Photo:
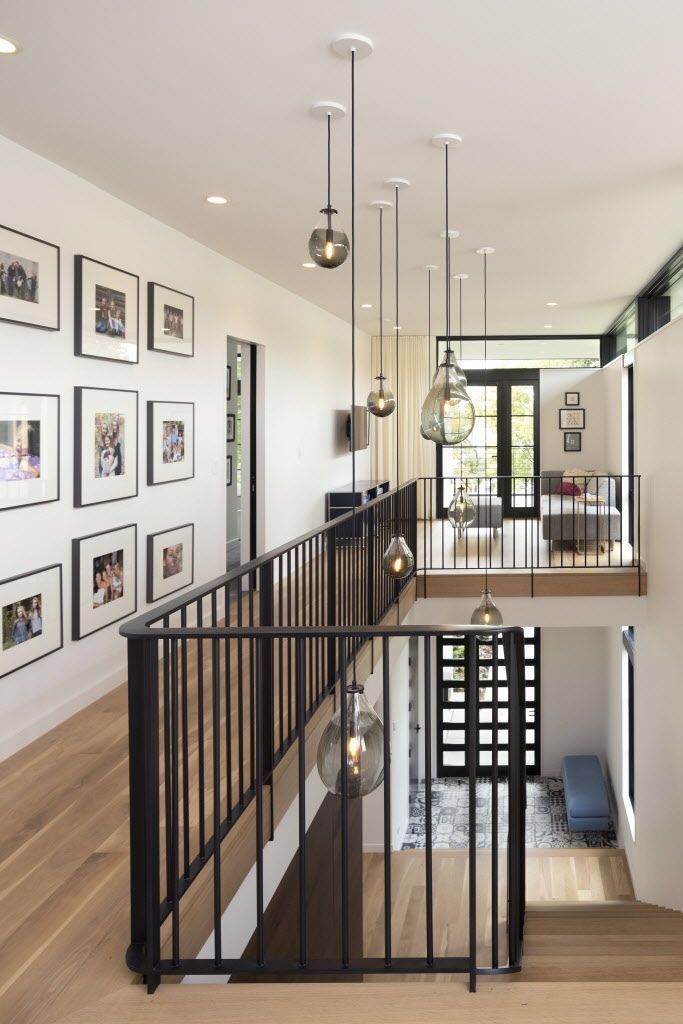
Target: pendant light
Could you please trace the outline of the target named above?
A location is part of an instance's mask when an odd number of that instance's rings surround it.
[[[396,402],[383,371],[383,212],[385,208],[391,208],[392,204],[388,201],[378,200],[372,202],[371,206],[379,209],[379,353],[380,370],[379,375],[375,379],[378,383],[377,388],[371,391],[367,400],[368,411],[373,415],[379,418],[387,417],[395,410]]]
[[[494,601],[488,583],[488,571],[491,554],[491,531],[487,529],[486,536],[485,559],[485,586],[481,595],[481,601],[471,616],[471,624],[489,627],[503,626],[503,616]],[[483,247],[477,250],[477,254],[483,256],[484,260],[484,397],[484,416],[486,422],[487,404],[487,258],[496,251],[491,247]],[[491,638],[485,635],[478,639],[487,640]]]
[[[451,233],[449,227],[449,185],[448,162],[449,145],[462,141],[455,133],[440,133],[432,138],[433,144],[445,148],[445,200],[446,222],[445,234],[446,256],[446,350],[434,376],[431,388],[423,404],[420,425],[421,434],[426,439],[445,446],[453,446],[459,444],[469,436],[474,426],[475,418],[474,407],[466,389],[466,379],[451,348],[450,337],[450,253]]]
[[[367,796],[383,782],[384,746],[384,728],[381,720],[370,705],[355,677],[356,664],[354,655],[352,681],[346,687],[337,711],[324,730],[318,749],[317,765],[320,778],[331,793],[342,797],[342,816],[347,798]],[[343,35],[334,40],[332,48],[337,55],[351,58],[351,376],[351,395],[352,411],[355,406],[355,354],[356,332],[355,261],[355,61],[372,53],[373,43],[365,37],[356,35]],[[352,494],[356,488],[355,437],[354,418],[351,414]],[[351,536],[356,538],[356,506],[354,501],[352,505]]]
[[[476,510],[474,504],[466,492],[461,478],[459,486],[456,488],[454,480],[454,493],[447,512],[448,518],[454,528],[458,532],[458,536],[473,523],[476,517]],[[462,361],[462,282],[469,277],[463,272],[452,276],[459,281],[459,320],[460,358]],[[461,442],[460,457],[462,474],[462,453],[463,447]]]
[[[403,534],[399,517],[397,515],[394,535],[384,554],[382,564],[384,572],[392,578],[397,580],[404,579],[412,573],[415,562],[414,557]],[[410,182],[403,178],[390,178],[384,184],[395,189],[395,319],[396,359],[396,392],[398,401],[399,385],[399,252],[399,190],[410,186]],[[400,405],[396,412],[396,484],[397,492],[400,485]],[[398,494],[395,499],[398,505]]]
[[[343,105],[329,101],[323,101],[312,105],[311,114],[318,119],[325,119],[327,126],[327,205],[319,211],[323,216],[323,223],[315,227],[309,239],[309,252],[311,257],[318,266],[333,269],[345,262],[349,252],[349,241],[345,232],[332,228],[332,217],[338,213],[331,204],[331,120],[343,117],[346,111]]]

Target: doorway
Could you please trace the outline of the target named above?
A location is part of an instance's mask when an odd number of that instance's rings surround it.
[[[226,342],[226,567],[227,572],[255,558],[257,553],[257,498],[256,475],[257,435],[256,413],[257,407],[257,345],[228,336]]]

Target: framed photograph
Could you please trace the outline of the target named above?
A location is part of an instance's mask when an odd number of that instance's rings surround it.
[[[135,497],[138,492],[138,469],[137,456],[138,434],[138,391],[76,387],[74,398],[74,506],[80,507]]]
[[[582,448],[582,434],[576,430],[572,432],[565,432],[564,437],[564,452],[580,452]]]
[[[139,276],[78,254],[75,258],[75,307],[74,320],[75,340],[74,355],[136,364],[139,360]]]
[[[227,456],[226,481],[227,486],[231,486],[233,482],[233,457],[230,455]]]
[[[0,511],[59,500],[60,493],[60,395],[45,395],[26,393],[0,393]]]
[[[192,584],[194,579],[194,523],[180,526],[148,535],[147,540],[147,602],[154,602]]]
[[[148,349],[191,358],[194,354],[194,297],[154,282],[148,282]]]
[[[573,431],[585,429],[585,408],[570,409],[564,408],[559,410],[559,425],[560,429]]]
[[[0,626],[1,634],[0,657],[0,678],[24,667],[63,647],[62,564],[54,564],[31,572],[0,581]]]
[[[226,442],[234,442],[236,437],[235,430],[235,425],[236,421],[235,414],[227,413],[226,432]]]
[[[565,406],[573,406],[575,407],[580,405],[580,392],[565,392]]]
[[[229,402],[232,397],[232,367],[228,364],[226,368],[226,397]]]
[[[194,478],[194,403],[147,401],[147,482],[149,486]]]
[[[4,226],[0,226],[0,320],[15,324],[47,330],[60,330],[60,248],[53,244]]]
[[[72,540],[72,640],[79,640],[134,613],[137,608],[137,525],[129,525]]]

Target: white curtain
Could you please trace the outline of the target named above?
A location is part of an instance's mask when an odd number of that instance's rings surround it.
[[[423,439],[420,433],[420,414],[422,405],[430,387],[434,369],[434,341],[426,336],[400,336],[399,341],[399,390],[396,394],[396,343],[395,334],[384,336],[383,353],[383,366],[388,385],[397,397],[397,410],[384,420],[370,415],[373,475],[377,479],[390,479],[392,488],[414,478],[436,476],[436,444]],[[380,363],[380,338],[372,336],[372,377],[378,376]],[[400,406],[399,430],[400,480],[396,481],[396,416]],[[418,486],[418,515],[423,518],[423,488]]]

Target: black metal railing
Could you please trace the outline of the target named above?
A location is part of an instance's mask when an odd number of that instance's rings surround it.
[[[596,474],[567,477],[559,473],[545,472],[537,476],[477,476],[450,478],[436,477],[420,478],[417,483],[422,516],[417,549],[418,569],[422,571],[465,570],[481,569],[531,571],[542,569],[628,569],[641,571],[640,513],[641,499],[641,478],[637,475]],[[464,521],[450,505],[461,486],[467,499],[467,510]]]

